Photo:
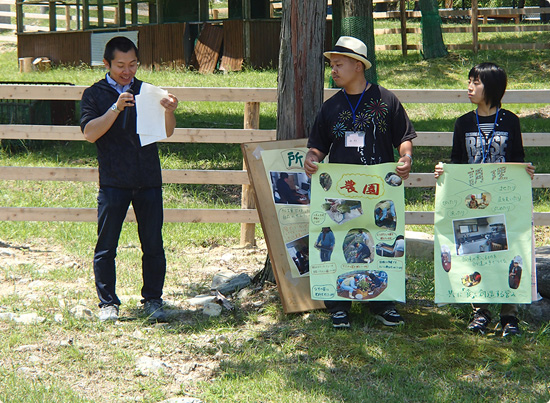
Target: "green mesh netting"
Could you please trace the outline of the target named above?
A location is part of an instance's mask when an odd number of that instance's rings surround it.
[[[437,0],[420,0],[419,3],[422,15],[421,21],[422,35],[423,51],[422,53],[424,58],[427,59],[442,57],[448,54],[447,50],[443,41],[441,25],[441,19],[439,15],[439,10]]]
[[[337,41],[340,36],[351,36],[361,40],[367,45],[367,59],[371,62],[372,66],[371,68],[365,71],[366,80],[372,83],[377,83],[376,60],[375,53],[374,28],[372,16],[368,17],[358,16],[346,17],[335,21],[333,16],[333,44]],[[335,88],[335,84],[330,80],[331,87]]]

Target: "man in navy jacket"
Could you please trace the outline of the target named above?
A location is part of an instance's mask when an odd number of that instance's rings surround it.
[[[142,260],[143,286],[141,292],[146,313],[151,320],[165,320],[166,316],[162,308],[162,293],[166,270],[166,264],[162,236],[163,214],[161,168],[156,143],[142,147],[136,129],[136,114],[134,106],[134,94],[139,94],[142,82],[134,77],[140,62],[138,50],[132,41],[124,37],[115,37],[106,44],[104,55],[104,63],[108,72],[104,78],[85,90],[81,102],[81,128],[86,140],[96,144],[99,172],[98,215],[98,239],[95,249],[93,265],[100,310],[99,319],[103,321],[118,319],[120,301],[115,292],[116,277],[115,258],[120,232],[130,203],[132,203],[136,217],[143,255]],[[165,110],[165,126],[167,137],[172,135],[176,124],[174,112],[178,104],[177,98],[170,94],[160,102]]]

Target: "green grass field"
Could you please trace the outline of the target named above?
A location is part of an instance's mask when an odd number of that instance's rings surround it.
[[[140,265],[141,254],[134,224],[126,225],[121,235],[117,266],[119,293],[124,296],[123,319],[116,325],[75,318],[68,310],[78,304],[97,310],[91,263],[96,234],[94,223],[1,222],[0,244],[10,246],[0,258],[0,314],[34,312],[46,319],[40,324],[26,325],[0,320],[0,402],[157,402],[174,397],[196,397],[205,402],[497,402],[548,402],[550,398],[550,368],[548,359],[550,325],[522,322],[523,337],[505,341],[496,335],[478,337],[465,331],[470,309],[467,305],[434,306],[433,262],[408,258],[407,263],[407,303],[398,306],[408,324],[395,330],[382,327],[357,303],[351,314],[353,325],[349,332],[335,332],[329,327],[325,311],[284,315],[275,286],[250,291],[234,301],[235,310],[210,319],[184,305],[185,298],[208,292],[212,274],[221,269],[259,271],[266,256],[261,228],[256,231],[260,247],[249,250],[238,250],[240,225],[214,224],[164,224],[164,237],[169,269],[164,295],[178,318],[166,325],[150,326],[139,313]],[[400,52],[377,53],[379,83],[388,88],[466,88],[468,70],[478,62],[492,60],[507,68],[510,89],[550,88],[550,51],[480,52],[477,56],[469,52],[453,52],[449,57],[427,61],[414,51],[402,59]],[[97,184],[0,180],[2,206],[96,207]],[[3,141],[0,148],[0,166],[96,166],[94,145],[83,142],[29,142]],[[139,71],[140,79],[162,86],[233,87],[276,87],[276,71],[250,71],[205,76],[184,70]],[[181,144],[161,144],[160,151],[163,168],[240,169],[243,159],[238,146]],[[164,190],[165,206],[170,208],[239,206],[241,188],[237,186],[165,185]],[[243,127],[243,104],[180,102],[177,114],[178,127]],[[10,49],[0,54],[1,81],[60,81],[89,86],[105,73],[100,69],[58,67],[47,73],[18,74],[16,52]],[[405,105],[417,130],[452,131],[455,118],[471,109],[470,105],[425,105]],[[505,105],[520,116],[524,132],[550,132],[549,105]],[[414,172],[432,172],[435,162],[449,159],[450,148],[416,147]],[[433,189],[407,189],[407,210],[433,210]],[[528,148],[527,155],[540,172],[550,172],[549,150]],[[261,104],[261,128],[275,128],[276,104]],[[164,363],[157,372],[147,373],[136,366],[144,356]],[[535,191],[535,209],[548,212],[550,199],[546,190]],[[537,228],[537,244],[546,244],[547,230]],[[511,41],[519,34],[509,35],[488,40]],[[224,265],[221,254],[234,253],[234,258]],[[38,253],[42,259],[29,262],[23,258]],[[410,227],[429,232],[431,227]],[[54,320],[61,313],[63,321]]]

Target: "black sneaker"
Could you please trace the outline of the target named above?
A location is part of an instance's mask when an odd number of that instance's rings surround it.
[[[517,318],[513,316],[505,316],[501,317],[501,324],[503,329],[502,336],[503,337],[520,335],[519,323]]]
[[[380,314],[375,315],[375,318],[387,326],[396,326],[401,325],[405,323],[403,318],[401,316],[396,310],[395,308],[391,308]]]
[[[331,314],[332,324],[333,324],[333,328],[338,329],[350,328],[349,318],[348,317],[348,313],[344,311],[339,311]]]
[[[144,302],[144,310],[150,322],[166,322],[167,318],[166,314],[163,309],[163,304],[162,300],[158,299],[150,300]]]
[[[488,326],[491,320],[490,316],[489,316],[488,312],[484,311],[481,309],[476,309],[474,312],[474,316],[472,320],[468,325],[467,329],[475,333],[485,334],[487,330],[487,326]]]

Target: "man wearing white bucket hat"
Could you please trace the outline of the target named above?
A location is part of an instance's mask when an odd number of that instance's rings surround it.
[[[317,164],[329,155],[328,162],[367,165],[394,162],[394,147],[398,150],[400,157],[398,162],[402,163],[395,171],[401,178],[407,179],[412,166],[412,139],[416,138],[416,133],[402,105],[393,93],[379,85],[367,82],[364,72],[372,66],[367,57],[367,46],[355,37],[343,36],[338,39],[333,50],[323,53],[330,61],[332,78],[335,84],[343,89],[324,102],[311,131],[308,143],[308,151],[305,161],[305,171],[309,176],[318,170]],[[368,306],[377,319],[387,326],[396,326],[404,323],[403,319],[396,310],[394,301],[371,301]],[[350,327],[348,315],[351,308],[351,301],[324,301],[335,328],[346,328]]]

